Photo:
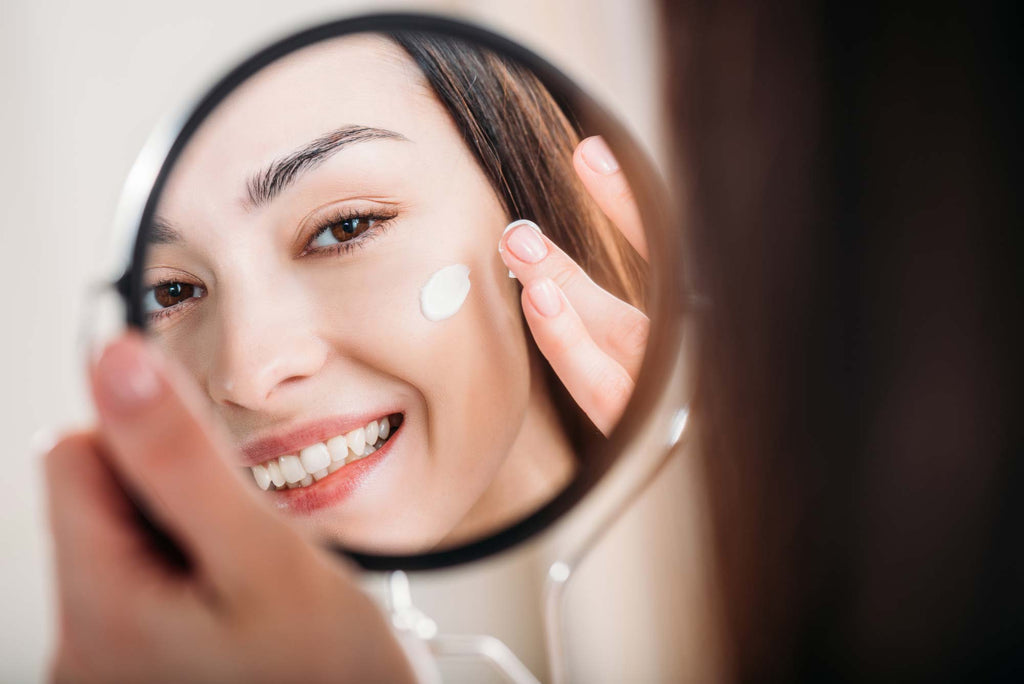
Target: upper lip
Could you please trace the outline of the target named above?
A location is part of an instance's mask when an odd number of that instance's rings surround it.
[[[244,443],[241,448],[244,465],[253,466],[283,455],[295,454],[301,449],[362,427],[373,420],[401,412],[394,408],[393,410],[376,410],[358,415],[333,416],[280,429]]]

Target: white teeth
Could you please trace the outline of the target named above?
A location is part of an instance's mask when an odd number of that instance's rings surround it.
[[[372,421],[365,426],[365,440],[366,444],[371,445],[377,441],[379,433],[379,426],[377,421]]]
[[[322,443],[318,443],[301,450],[299,457],[302,465],[306,473],[311,474],[326,468],[331,462],[331,457],[327,446]]]
[[[344,463],[348,453],[347,439],[343,436],[338,436],[329,440],[326,444],[332,462],[337,462]]]
[[[279,462],[282,473],[289,484],[296,483],[302,480],[307,474],[301,463],[299,457],[295,455],[280,456]]]
[[[361,427],[345,435],[346,441],[352,454],[358,457],[363,455],[365,447],[365,429]]]
[[[304,448],[297,454],[286,455],[251,467],[252,474],[259,488],[265,491],[270,489],[281,490],[308,486],[347,464],[363,458],[381,448],[392,431],[392,422],[387,416],[377,421],[373,421],[344,435],[334,437],[324,443],[318,443]]]
[[[285,485],[286,481],[282,473],[277,459],[272,459],[265,464],[272,483],[278,488],[279,488]]]
[[[271,483],[271,478],[266,467],[262,465],[256,465],[251,467],[252,472],[257,484],[260,488],[262,490],[266,491],[269,487]]]

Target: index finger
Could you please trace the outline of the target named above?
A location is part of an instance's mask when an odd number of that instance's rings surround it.
[[[573,156],[574,168],[586,188],[601,210],[620,231],[637,252],[647,261],[648,255],[646,239],[640,216],[632,190],[615,157],[602,137],[593,136],[583,140],[577,147]]]

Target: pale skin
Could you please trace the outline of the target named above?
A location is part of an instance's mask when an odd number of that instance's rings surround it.
[[[99,419],[95,429],[62,438],[45,457],[51,523],[56,551],[59,633],[53,673],[57,681],[413,681],[414,675],[380,612],[357,588],[350,569],[314,546],[238,477],[233,440],[210,418],[208,394],[194,382],[194,372],[131,332],[108,346],[89,372]],[[646,344],[647,318],[599,288],[549,240],[527,260],[517,258],[516,229],[499,236],[496,253],[523,285],[521,307],[535,342],[582,409],[601,430],[610,432],[626,407]],[[646,254],[642,228],[624,176],[600,139],[587,139],[577,148],[573,165],[590,193],[641,254]],[[187,554],[193,567],[185,574],[153,551],[119,482],[125,485]],[[493,488],[493,499],[481,497],[472,508],[503,510],[502,497],[514,498],[515,482]],[[542,290],[556,295],[553,308]]]

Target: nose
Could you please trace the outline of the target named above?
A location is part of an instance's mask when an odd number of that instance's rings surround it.
[[[328,346],[316,333],[311,317],[299,301],[269,301],[261,296],[224,303],[219,317],[220,331],[208,377],[208,393],[217,404],[255,410],[266,410],[285,392],[285,388],[312,377],[324,366],[328,353]]]

